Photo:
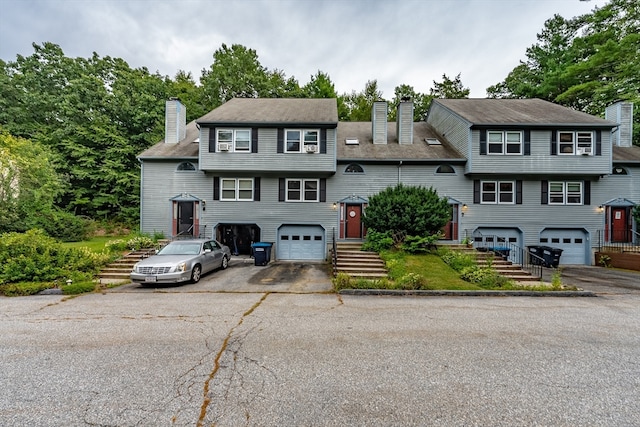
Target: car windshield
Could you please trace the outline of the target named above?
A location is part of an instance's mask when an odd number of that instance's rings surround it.
[[[171,243],[159,251],[157,255],[196,255],[200,253],[200,243]]]

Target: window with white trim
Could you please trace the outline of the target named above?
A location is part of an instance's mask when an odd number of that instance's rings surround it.
[[[512,181],[481,181],[481,204],[515,204],[515,183]]]
[[[299,202],[319,202],[319,179],[286,179],[286,201]]]
[[[583,182],[573,182],[551,181],[549,183],[549,204],[560,205],[583,205],[582,193],[583,195]]]
[[[582,131],[558,131],[558,154],[563,155],[586,154],[593,154],[594,151],[593,144],[594,139],[593,132],[589,131],[586,132]]]
[[[285,132],[285,153],[299,153],[301,152],[306,153],[319,153],[319,137],[320,133],[318,129],[314,130],[287,129]]]
[[[218,151],[245,152],[251,152],[251,129],[217,129],[217,147]]]
[[[251,178],[221,178],[220,187],[220,201],[253,201],[254,197],[254,180]]]
[[[487,148],[488,154],[497,155],[518,155],[522,154],[522,149],[523,133],[520,131],[487,131]]]

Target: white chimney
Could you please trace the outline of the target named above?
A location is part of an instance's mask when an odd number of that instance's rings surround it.
[[[387,113],[388,109],[386,101],[375,101],[373,105],[372,112],[372,135],[374,144],[387,144]]]
[[[403,98],[399,104],[397,110],[396,120],[397,122],[397,136],[399,144],[413,144],[413,114],[414,110],[412,101],[407,98]]]
[[[633,103],[629,102],[618,102],[605,108],[605,119],[618,123],[619,125],[618,129],[612,134],[612,141],[615,146],[626,147],[632,147],[633,123]]]
[[[166,101],[165,124],[165,143],[177,143],[186,137],[186,107],[182,104],[178,98],[171,98]]]

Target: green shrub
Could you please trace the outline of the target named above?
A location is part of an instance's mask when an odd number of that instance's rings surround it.
[[[477,266],[464,267],[460,272],[460,276],[463,280],[474,283],[483,288],[490,289],[507,289],[515,287],[513,281],[505,277],[500,275],[491,268],[481,268]]]
[[[110,260],[110,255],[103,253],[95,253],[86,248],[66,247],[40,230],[35,229],[24,233],[7,233],[0,235],[0,283],[33,282],[52,282],[56,280],[64,280],[78,274],[92,276],[98,273],[99,269]]]
[[[398,288],[405,290],[411,290],[426,289],[427,285],[427,281],[426,278],[419,274],[415,273],[408,273],[401,277],[397,280],[397,284]]]
[[[456,271],[461,272],[464,268],[476,266],[476,262],[475,258],[471,255],[461,252],[457,251],[453,251],[446,249],[442,249],[437,252],[443,261]]]
[[[400,183],[394,187],[389,187],[375,195],[371,196],[367,205],[366,214],[363,218],[364,225],[370,230],[389,230],[393,232],[403,232],[410,235],[427,236],[438,233],[451,217],[451,208],[446,197],[439,197],[435,189],[418,186],[407,186]]]
[[[32,228],[40,228],[49,236],[65,242],[73,242],[85,240],[90,234],[95,227],[93,221],[87,218],[77,216],[73,214],[53,207],[51,210],[42,212],[37,216],[33,218]]]
[[[34,295],[44,290],[52,288],[55,286],[53,283],[39,282],[19,282],[17,283],[11,283],[0,285],[0,294],[10,297],[15,296],[25,296]]]
[[[368,251],[379,252],[392,248],[394,244],[391,231],[383,232],[379,232],[375,230],[371,229],[367,231],[366,240],[362,246],[362,250]]]
[[[63,294],[68,295],[76,295],[80,294],[94,291],[96,288],[96,282],[92,281],[84,281],[74,282],[68,285],[61,286]]]
[[[404,241],[401,246],[401,249],[409,253],[415,254],[420,253],[425,253],[430,251],[436,243],[442,236],[441,232],[425,237],[407,235]]]

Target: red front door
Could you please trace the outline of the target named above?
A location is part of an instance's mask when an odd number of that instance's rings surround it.
[[[362,227],[361,223],[362,205],[346,205],[346,216],[345,220],[346,234],[346,238],[362,238]]]
[[[629,234],[627,221],[626,208],[612,208],[612,228],[612,242],[629,242]]]

